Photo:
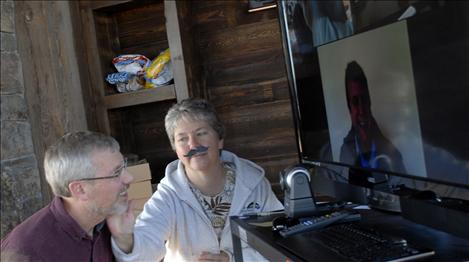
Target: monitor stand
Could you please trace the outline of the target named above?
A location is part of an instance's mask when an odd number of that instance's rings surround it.
[[[399,196],[395,194],[393,189],[389,182],[388,177],[385,173],[374,172],[366,170],[360,169],[349,168],[349,184],[355,185],[369,189],[366,196],[370,207],[385,211],[401,213],[401,210]]]
[[[401,211],[400,201],[399,196],[394,194],[395,193],[388,192],[384,192],[371,189],[369,194],[368,197],[368,205],[372,208],[378,209],[380,210],[398,213],[402,212]]]
[[[312,185],[314,188],[315,192],[335,197],[339,201],[350,201],[354,203],[368,205],[373,208],[386,211],[395,212],[399,212],[401,211],[399,198],[400,194],[396,194],[396,189],[389,183],[387,174],[358,169],[349,168],[348,183],[339,182],[331,178],[330,168],[319,166],[317,166],[315,174],[312,178]],[[333,171],[333,177],[337,176]]]

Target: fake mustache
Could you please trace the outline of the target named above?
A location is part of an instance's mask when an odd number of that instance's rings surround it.
[[[186,154],[185,153],[184,157],[191,157],[196,154],[199,153],[203,153],[207,151],[208,149],[208,147],[202,146],[197,146],[196,148],[192,149]]]

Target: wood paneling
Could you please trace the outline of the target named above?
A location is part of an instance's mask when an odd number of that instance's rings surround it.
[[[168,47],[168,41],[166,35],[165,17],[160,14],[164,14],[164,7],[161,3],[157,5],[153,4],[146,4],[148,5],[143,5],[136,8],[115,13],[115,21],[118,27],[118,34],[120,45],[120,49],[124,50],[130,47],[135,47],[152,45],[155,49],[152,53],[148,54],[154,56],[164,49]],[[151,59],[154,57],[148,57]]]
[[[285,66],[279,24],[277,16],[278,9],[269,10],[253,13],[247,13],[247,1],[201,1],[192,5],[192,13],[195,20],[197,45],[200,51],[199,65],[202,69],[202,77],[210,100],[216,108],[227,129],[225,141],[225,148],[257,163],[265,169],[268,177],[278,190],[278,172],[289,165],[297,163],[298,157]]]
[[[249,158],[254,158],[264,156],[279,156],[283,154],[290,154],[296,150],[294,137],[290,135],[293,128],[293,124],[290,117],[290,103],[286,100],[274,102],[254,104],[249,106],[237,107],[237,110],[223,110],[220,115],[224,120],[227,130],[227,138],[225,144],[226,147],[243,153],[242,155]]]
[[[73,43],[72,22],[69,3],[58,1],[16,1],[15,6],[15,21],[17,33],[18,50],[22,59],[25,93],[25,97],[27,101],[35,152],[41,175],[42,192],[44,197],[44,203],[49,203],[51,194],[44,177],[43,168],[44,151],[53,143],[64,134],[71,131],[87,129],[85,109],[83,102],[81,84],[77,64],[77,54]]]
[[[160,179],[164,176],[164,171],[167,164],[177,158],[170,145],[164,126],[164,116],[169,107],[177,101],[174,99],[172,100],[162,101],[158,102],[114,109],[109,111],[109,115],[111,130],[111,135],[115,137],[121,144],[121,150],[123,154],[137,154],[141,159],[145,158],[149,162],[152,173],[152,183],[158,183]]]
[[[274,20],[272,21],[265,21],[257,23],[255,26],[247,24],[232,28],[228,28],[214,32],[211,35],[209,31],[200,35],[200,39],[199,46],[204,58],[204,62],[213,63],[222,60],[222,61],[226,60],[230,61],[236,58],[245,62],[253,63],[247,59],[257,55],[274,52],[279,50],[277,46],[281,40],[279,29],[278,21]],[[235,54],[238,56],[229,56]]]
[[[248,13],[248,5],[247,0],[242,0],[240,1],[204,1],[204,3],[198,3],[193,5],[193,11],[195,19],[200,27],[199,30],[200,33],[209,32],[214,32],[220,29],[224,29],[230,27],[234,27],[245,24],[250,25],[265,21],[277,21],[277,9],[262,12],[258,12],[255,14]]]
[[[226,106],[231,111],[233,107],[242,106],[249,104],[254,104],[270,102],[280,100],[289,100],[289,91],[285,87],[287,84],[287,80],[284,76],[280,78],[273,78],[268,80],[244,84],[243,83],[235,85],[215,86],[210,88],[210,92],[212,100],[212,104],[220,110],[223,110]]]

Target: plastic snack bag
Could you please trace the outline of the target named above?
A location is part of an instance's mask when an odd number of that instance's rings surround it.
[[[134,75],[136,75],[140,74],[144,72],[144,68],[150,63],[149,59],[142,55],[134,54],[128,54],[126,55],[120,55],[112,60],[112,62],[114,65],[118,72],[125,72],[130,73]]]
[[[172,68],[172,64],[170,60],[168,62],[164,64],[163,68],[159,73],[157,77],[153,79],[146,79],[145,88],[149,88],[161,86],[168,84],[173,78]]]
[[[171,62],[170,52],[169,48],[162,52],[153,60],[149,66],[145,68],[145,72],[144,76],[147,82],[144,88],[149,88],[162,85],[168,83],[173,78]]]
[[[121,72],[117,73],[114,73],[110,74],[105,78],[108,83],[116,85],[117,90],[122,93],[125,92],[135,91],[143,88],[144,86],[144,81],[142,77],[125,72]]]

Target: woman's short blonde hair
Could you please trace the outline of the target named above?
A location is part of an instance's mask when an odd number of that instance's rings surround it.
[[[217,133],[219,137],[219,139],[223,139],[225,134],[225,129],[216,112],[213,106],[208,101],[204,99],[194,98],[188,98],[172,106],[168,111],[165,118],[165,126],[166,132],[170,141],[172,148],[175,149],[174,139],[176,138],[174,133],[179,121],[182,119],[187,119],[204,121],[210,125]]]

